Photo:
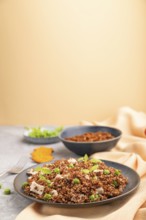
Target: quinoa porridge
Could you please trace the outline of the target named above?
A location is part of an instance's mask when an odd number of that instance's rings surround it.
[[[110,198],[115,197],[121,194],[128,183],[128,179],[122,175],[121,170],[116,169],[112,167],[107,166],[103,161],[96,159],[89,159],[86,154],[84,157],[77,159],[72,158],[68,159],[64,159],[58,160],[51,164],[46,164],[41,167],[37,167],[33,169],[28,170],[27,175],[28,175],[27,182],[22,183],[22,188],[25,194],[36,198],[42,200],[55,203],[60,203],[75,204],[97,202],[97,201],[106,200]]]

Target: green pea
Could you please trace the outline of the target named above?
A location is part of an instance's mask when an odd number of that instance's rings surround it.
[[[53,183],[49,180],[46,180],[46,181],[48,185],[48,187],[51,187]]]
[[[77,178],[74,178],[73,181],[74,184],[79,184],[80,182],[81,181]]]
[[[98,200],[99,199],[99,195],[97,193],[96,195],[92,194],[93,195],[90,195],[89,199],[92,201]]]
[[[46,193],[43,198],[45,200],[50,200],[52,197],[52,195],[47,193]]]
[[[4,191],[4,194],[7,195],[11,194],[11,190],[8,188],[7,187]]]
[[[99,199],[99,195],[97,193],[95,196],[96,199]]]
[[[47,183],[50,184],[51,184],[51,181],[50,180],[46,180]]]
[[[74,166],[72,163],[68,165],[68,167],[73,168]]]
[[[55,173],[59,174],[60,173],[60,169],[59,168],[55,168],[54,171]]]
[[[107,175],[110,174],[110,171],[106,169],[104,171],[103,169],[103,174]]]
[[[29,185],[28,182],[24,182],[22,185],[22,188],[24,188]]]
[[[116,175],[120,175],[121,173],[121,171],[119,170],[115,170],[114,174]]]
[[[113,180],[113,185],[114,183],[115,188],[119,186],[118,182],[115,180]]]
[[[92,201],[96,200],[95,199],[95,195],[91,194],[93,195],[90,195],[89,199]]]
[[[94,175],[93,180],[97,180],[98,178],[99,177],[95,176]]]

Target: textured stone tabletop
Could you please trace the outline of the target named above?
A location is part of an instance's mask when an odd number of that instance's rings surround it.
[[[28,157],[28,161],[25,166],[24,169],[36,164],[31,160],[31,159],[30,155],[34,148],[38,147],[41,145],[36,145],[29,143],[25,142],[23,138],[24,128],[25,127],[19,126],[0,126],[0,173],[9,167],[13,166],[19,159],[22,155],[26,155]],[[19,213],[27,206],[32,203],[31,201],[26,199],[19,195],[14,191],[13,182],[16,175],[9,174],[0,178],[0,184],[2,184],[2,188],[0,190],[0,220],[14,220],[18,214]],[[54,159],[66,158],[71,157],[76,157],[78,156],[71,152],[67,149],[64,146],[61,142],[55,144],[45,145],[54,149],[54,154],[53,152]],[[5,188],[10,188],[12,193],[9,195],[4,195],[3,191],[4,191]]]

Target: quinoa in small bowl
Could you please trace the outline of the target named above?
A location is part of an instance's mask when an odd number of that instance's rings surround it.
[[[63,129],[59,136],[59,138],[62,142],[66,148],[75,153],[78,155],[83,156],[86,154],[90,155],[96,152],[107,151],[108,151],[115,147],[120,139],[122,134],[122,131],[116,128],[111,127],[107,126],[95,126],[89,125],[91,126],[85,125],[81,125],[83,126],[71,126]]]

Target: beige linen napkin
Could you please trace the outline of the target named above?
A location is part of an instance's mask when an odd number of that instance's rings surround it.
[[[16,220],[52,220],[56,219],[63,220],[67,220],[71,219],[78,220],[84,219],[113,220],[145,220],[146,218],[146,115],[143,113],[134,111],[134,110],[128,107],[123,107],[114,115],[110,118],[102,122],[98,122],[96,121],[92,123],[87,121],[82,121],[82,125],[88,124],[93,125],[105,125],[109,126],[116,127],[122,130],[123,134],[121,139],[116,147],[116,150],[112,150],[111,152],[97,153],[91,156],[97,158],[110,160],[118,162],[126,165],[132,168],[137,171],[141,178],[140,186],[136,192],[132,195],[115,203],[108,204],[106,205],[88,208],[61,208],[51,207],[44,205],[34,203],[25,209],[17,216]]]
[[[16,220],[24,220],[28,219],[33,220],[67,220],[71,219],[78,220],[84,219],[113,220],[117,220],[115,219],[122,220],[146,220],[146,162],[142,160],[140,156],[134,153],[114,152],[105,152],[103,153],[97,153],[91,156],[95,158],[106,159],[119,162],[126,165],[131,167],[138,172],[141,178],[140,185],[135,193],[125,199],[122,199],[118,202],[96,207],[86,208],[61,208],[51,207],[35,203],[29,206],[25,209],[17,216]],[[133,180],[128,180],[131,181]]]
[[[92,122],[84,121],[81,122],[82,125],[101,125],[110,126],[118,128],[123,131],[122,132],[122,137],[121,139],[114,150],[116,150],[126,152],[134,152],[138,154],[145,160],[146,160],[146,114],[142,112],[138,112],[134,110],[129,107],[122,107],[112,116],[106,120],[105,120],[101,122],[96,121]]]

